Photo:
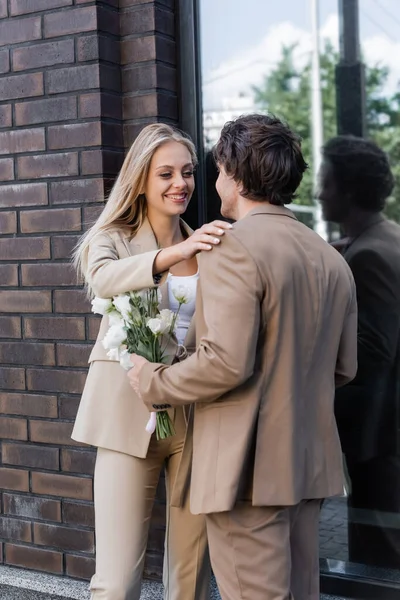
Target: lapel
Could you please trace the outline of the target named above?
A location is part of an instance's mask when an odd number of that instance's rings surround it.
[[[289,209],[284,206],[273,205],[267,202],[259,202],[259,205],[255,208],[254,208],[247,214],[245,218],[248,216],[263,214],[268,214],[288,217],[297,220],[295,214]]]
[[[122,239],[128,256],[140,254],[158,249],[157,241],[150,223],[146,216],[142,225],[135,235],[136,236],[124,235]],[[159,309],[169,308],[168,285],[168,279],[166,279],[159,288],[162,296]],[[194,327],[194,314],[185,339],[185,341],[192,338]],[[194,231],[182,220],[180,220],[181,226],[189,237]]]

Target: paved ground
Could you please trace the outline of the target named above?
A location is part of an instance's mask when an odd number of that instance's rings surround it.
[[[320,554],[321,558],[327,558],[344,561],[348,561],[347,526],[347,503],[346,498],[335,498],[325,502],[322,511],[320,523]]]
[[[45,575],[6,567],[0,567],[0,600],[90,600],[87,583],[50,577]],[[320,557],[346,561],[348,557],[347,536],[347,509],[345,497],[324,502],[320,525]],[[155,582],[145,582],[142,593],[141,600],[162,600],[162,586]],[[212,588],[210,600],[221,600],[214,581]],[[321,600],[341,600],[331,597],[321,596]]]

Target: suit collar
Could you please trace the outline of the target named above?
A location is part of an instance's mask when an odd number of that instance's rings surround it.
[[[260,202],[258,206],[252,209],[244,218],[251,216],[263,214],[268,214],[288,217],[297,220],[297,219],[293,212],[289,209],[284,206],[279,206],[271,204],[267,202]]]
[[[146,216],[141,226],[134,236],[132,238],[130,232],[126,234],[127,241],[131,244],[135,246],[140,246],[142,252],[156,250],[158,247],[157,241],[149,220]],[[180,218],[180,223],[183,229],[189,237],[194,231]]]

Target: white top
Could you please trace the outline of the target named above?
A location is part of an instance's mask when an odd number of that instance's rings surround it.
[[[196,297],[197,283],[199,276],[198,271],[196,274],[189,276],[175,276],[170,273],[168,276],[168,286],[169,306],[172,311],[177,312],[179,304],[175,297],[174,292],[179,295],[183,294],[188,299],[187,303],[181,305],[177,321],[176,336],[179,344],[183,344],[192,318],[195,311]]]

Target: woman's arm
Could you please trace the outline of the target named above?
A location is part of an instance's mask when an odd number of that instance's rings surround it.
[[[221,221],[214,221],[213,223],[207,224],[197,230],[186,240],[180,243],[161,250],[159,249],[120,259],[113,238],[105,232],[96,236],[90,245],[88,256],[88,266],[85,279],[95,295],[103,298],[107,298],[130,291],[135,291],[161,284],[170,268],[181,261],[189,259],[202,250],[209,251],[215,245],[219,243],[219,239],[226,229],[232,228],[229,224]],[[161,278],[156,276],[162,274]]]
[[[86,278],[88,284],[96,296],[104,298],[109,298],[116,295],[155,286],[153,275],[154,262],[160,251],[159,249],[120,259],[115,244],[111,236],[106,233],[101,233],[94,238],[90,245],[88,255],[88,264]]]

